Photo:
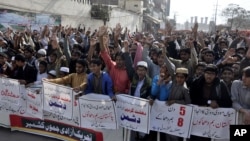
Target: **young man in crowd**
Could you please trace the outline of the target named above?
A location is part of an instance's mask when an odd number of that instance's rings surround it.
[[[125,55],[129,55],[129,53],[124,53],[120,52],[116,53],[115,58],[115,62],[113,61],[109,55],[107,50],[108,46],[107,27],[103,26],[99,29],[99,36],[101,52],[100,55],[104,61],[114,84],[114,88],[115,94],[128,94],[129,90],[130,81],[129,78],[128,73],[126,68]]]
[[[230,91],[231,93],[231,86],[234,79],[234,72],[232,68],[230,67],[224,67],[224,69],[223,67],[220,75],[220,78],[226,83],[227,87]]]
[[[67,67],[61,67],[59,72],[59,76],[60,78],[63,77],[67,76],[69,73],[69,68]]]
[[[30,45],[26,45],[24,51],[24,55],[26,59],[26,62],[30,65],[36,68],[36,58],[34,56],[34,50]]]
[[[0,52],[0,76],[4,77],[8,77],[11,76],[11,69],[10,65],[7,61],[8,57],[7,54],[6,54],[2,52]]]
[[[76,73],[72,73],[66,76],[61,78],[51,79],[43,79],[46,81],[58,84],[67,85],[71,86],[76,92],[83,91],[85,90],[87,83],[87,73],[86,75],[85,70],[87,66],[87,62],[81,59],[79,59],[78,61],[77,59],[76,66]]]
[[[41,85],[42,83],[42,79],[43,79],[48,77],[47,70],[47,62],[46,61],[42,61],[39,63],[39,67],[36,80],[34,83],[36,85]]]
[[[172,84],[168,98],[166,102],[166,104],[170,106],[171,105],[175,103],[180,104],[186,105],[191,103],[190,95],[189,94],[189,90],[186,85],[186,81],[188,77],[188,69],[186,68],[177,68],[173,77]],[[167,134],[166,137],[168,141],[182,141],[183,139],[184,138],[174,136],[172,135]]]
[[[21,83],[19,84],[29,85],[27,84],[32,83],[36,81],[37,71],[35,68],[35,67],[32,66],[27,63],[24,55],[20,54],[19,54],[15,56],[15,61],[18,68],[16,73],[13,77],[13,78],[18,80]]]
[[[230,98],[230,93],[224,81],[221,81],[219,77],[217,76],[218,74],[218,69],[216,65],[210,64],[208,64],[205,69],[204,71],[204,75],[203,75],[197,79],[191,84],[190,91],[191,103],[195,105],[202,106],[208,106],[214,108],[220,108],[218,107],[226,108],[230,108],[232,105],[231,96]],[[202,140],[205,141],[209,141],[212,139],[203,137],[191,136],[190,141]]]
[[[244,67],[242,74],[243,72],[242,79],[243,80],[235,80],[232,84],[231,90],[232,98],[231,96],[233,103],[233,108],[238,111],[239,111],[239,124],[241,124],[250,125],[250,68],[249,66],[245,68]]]
[[[92,59],[89,64],[89,69],[90,67],[91,72],[88,76],[87,81],[87,85],[85,90],[85,94],[94,93],[98,94],[102,94],[110,96],[110,98],[115,98],[115,96],[113,90],[113,83],[111,78],[108,73],[105,72],[101,70],[102,66],[102,61],[99,59]]]
[[[163,50],[166,50],[166,48],[163,44],[160,48],[157,53],[157,64],[155,64],[153,60],[150,60],[152,59],[148,56],[149,54],[149,52],[148,52],[152,45],[153,38],[151,36],[147,36],[149,37],[146,37],[146,39],[143,49],[142,56],[142,60],[146,61],[148,65],[148,69],[150,78],[154,78],[154,76],[158,75],[160,71],[160,67],[166,62],[167,62],[167,58],[168,59],[166,55],[167,52]],[[175,70],[175,67],[173,63],[171,63],[172,69]]]

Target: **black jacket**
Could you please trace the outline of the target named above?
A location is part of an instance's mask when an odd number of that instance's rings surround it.
[[[190,91],[191,103],[196,105],[201,106],[207,105],[207,100],[214,100],[218,103],[219,107],[226,108],[232,107],[232,103],[230,93],[224,81],[219,79],[220,78],[216,77],[211,88],[212,90],[211,89],[210,99],[205,99],[203,96],[203,87],[205,83],[205,78],[203,74],[202,76],[193,81],[192,85],[191,83]]]
[[[12,78],[20,80],[25,80],[26,82],[26,84],[32,83],[32,82],[36,81],[37,71],[34,67],[28,64],[27,63],[25,67],[23,71],[23,67],[19,67],[17,70],[16,75]]]

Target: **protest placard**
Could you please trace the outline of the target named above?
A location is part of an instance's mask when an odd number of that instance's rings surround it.
[[[165,102],[166,101],[163,101],[155,100],[151,110],[151,126],[150,130],[167,133],[171,135],[173,135],[185,138],[189,138],[190,134],[192,119],[192,114],[193,108],[190,106],[183,105],[177,104],[172,104],[171,106],[167,106]]]
[[[80,110],[81,127],[90,128],[94,128],[113,129],[117,129],[118,127],[116,119],[116,116],[114,103],[110,98],[109,96],[97,94],[87,94],[89,95],[85,95],[79,98]]]
[[[43,90],[44,100],[43,102],[44,110],[55,114],[58,115],[71,119],[73,114],[73,102],[74,104],[73,96],[73,92],[72,88],[47,82],[43,82]]]
[[[209,107],[201,107],[195,106],[193,110],[193,116],[192,129],[191,134],[193,135],[211,138],[216,139],[229,139],[230,135],[229,132],[229,128],[230,124],[235,124],[236,122],[236,112],[234,109],[230,108],[219,108],[213,109]]]
[[[149,133],[150,117],[150,107],[149,102],[148,100],[123,94],[120,94],[115,97],[117,97],[116,108],[117,112],[117,116],[118,124],[122,127],[132,130],[141,132],[145,133]]]
[[[0,100],[1,102],[5,102],[10,104],[19,105],[20,103],[20,97],[21,99],[20,90],[20,84],[17,80],[4,78],[1,78],[0,81]]]
[[[27,113],[33,116],[34,117],[36,117],[40,119],[43,119],[43,109],[42,98],[42,94],[40,93],[35,92],[35,91],[30,89],[26,89],[27,105]]]

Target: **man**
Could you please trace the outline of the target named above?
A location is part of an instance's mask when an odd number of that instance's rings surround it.
[[[224,81],[221,81],[217,76],[218,72],[218,68],[214,65],[212,64],[208,64],[205,69],[204,71],[204,75],[203,75],[195,80],[194,81],[191,85],[190,90],[191,104],[197,105],[200,106],[208,106],[214,108],[222,107],[225,108],[229,108],[232,106],[232,102],[230,97],[230,93]],[[194,136],[191,136],[190,141],[194,141],[199,140],[208,141],[212,140],[210,138],[206,138]]]
[[[86,75],[85,70],[87,66],[87,64],[85,60],[79,59],[78,61],[77,59],[76,66],[76,73],[72,73],[66,76],[61,78],[51,79],[43,79],[46,81],[58,84],[68,85],[72,87],[76,92],[81,91],[85,89],[87,84],[87,73]]]
[[[232,67],[234,74],[234,80],[240,79],[240,74],[241,76],[240,71],[240,62],[235,62],[232,66]]]
[[[51,71],[47,72],[47,79],[56,79],[57,78],[56,75],[56,71],[54,70],[49,70]]]
[[[25,49],[24,50],[24,55],[26,59],[26,62],[30,65],[36,68],[36,64],[34,63],[36,63],[36,59],[33,55],[34,51],[32,47],[30,45],[26,45]]]
[[[47,70],[47,62],[46,61],[42,61],[39,63],[39,67],[36,80],[34,83],[36,85],[41,85],[42,84],[42,80],[43,78],[47,78],[48,77]]]
[[[196,65],[193,76],[188,78],[187,83],[188,88],[190,88],[190,86],[193,81],[194,80],[203,75],[204,74],[204,70],[205,70],[207,64],[204,62],[200,62]]]
[[[186,81],[188,77],[188,69],[186,68],[177,68],[176,70],[174,79],[171,87],[171,91],[167,100],[167,104],[171,105],[171,104],[175,103],[182,104],[190,104],[191,102],[191,101],[188,88],[186,86]]]
[[[137,97],[144,98],[146,99],[150,96],[151,92],[151,79],[147,74],[148,65],[147,64],[145,61],[139,61],[137,64],[136,68],[136,72],[133,77],[131,83],[130,91],[130,95]]]
[[[52,70],[56,70],[56,71],[59,69],[58,66],[59,68],[58,63],[58,59],[59,61],[57,54],[56,53],[52,53],[49,55],[48,70],[48,71]]]
[[[188,69],[186,68],[177,68],[175,72],[175,74],[173,78],[173,81],[168,98],[166,102],[167,105],[171,105],[175,103],[182,104],[186,105],[191,103],[190,94],[189,96],[189,91],[186,85],[186,81],[188,77]],[[183,140],[183,138],[167,134],[166,135],[166,140],[171,141],[179,141]]]
[[[241,47],[237,47],[236,50],[236,54],[239,54],[243,57],[245,57],[246,53],[246,48],[243,46],[239,46]]]
[[[214,64],[215,62],[215,55],[213,51],[211,50],[207,50],[204,52],[203,61],[207,64]]]
[[[69,74],[69,68],[67,67],[61,67],[59,73],[59,78],[66,76]]]
[[[193,42],[188,42],[188,46],[189,44],[190,48],[184,48],[180,49],[180,60],[172,58],[169,58],[170,60],[175,66],[177,68],[183,67],[188,69],[189,71],[189,77],[193,76],[193,75],[195,72],[195,68],[198,63],[197,53],[196,52],[195,48],[193,44]]]
[[[80,60],[80,58],[82,54],[80,51],[74,51],[73,53],[72,51],[71,57],[69,61],[69,73],[74,73],[77,71],[75,70],[76,62],[79,58]]]
[[[87,85],[85,90],[85,94],[94,93],[108,95],[111,97],[109,98],[114,98],[113,87],[113,83],[111,78],[108,73],[104,72],[101,70],[102,66],[102,63],[100,59],[92,59],[90,62],[90,68],[91,72],[88,76],[87,81]]]
[[[19,54],[15,56],[15,61],[18,68],[17,67],[17,71],[13,78],[18,80],[20,83],[21,84],[28,85],[26,84],[33,83],[35,81],[36,81],[37,70],[32,66],[27,63],[26,64],[25,57],[21,54]]]
[[[7,77],[11,75],[11,69],[10,65],[7,61],[8,57],[5,53],[0,52],[0,76],[2,76]]]
[[[46,57],[46,50],[44,49],[39,49],[36,54],[36,58],[35,63],[37,70],[39,70],[39,63],[42,61],[48,61]]]
[[[113,80],[115,93],[117,94],[121,93],[128,94],[129,90],[129,86],[130,82],[127,70],[127,64],[125,61],[125,56],[130,54],[127,52],[125,53],[121,52],[117,52],[115,55],[115,62],[113,61],[112,60],[107,50],[108,46],[107,27],[103,26],[99,28],[99,36],[100,46],[101,50],[100,55],[104,61],[107,68],[112,79]]]
[[[233,102],[233,108],[240,112],[239,119],[239,124],[243,124],[250,125],[250,68],[249,66],[243,69],[243,73],[242,80],[237,80],[233,81],[231,89],[232,96],[231,98]]]
[[[152,83],[151,96],[152,99],[157,99],[161,101],[167,101],[168,97],[170,93],[170,91],[172,84],[171,77],[171,73],[169,73],[170,71],[168,69],[166,64],[162,64],[164,65],[161,65],[159,75],[156,75],[153,79]]]
[[[158,50],[157,55],[157,64],[153,62],[149,56],[148,57],[149,53],[150,52],[148,52],[151,46],[153,38],[149,36],[149,37],[146,38],[145,44],[143,48],[142,55],[142,60],[146,61],[148,65],[149,74],[150,78],[154,78],[154,76],[158,75],[160,71],[160,67],[165,63],[168,62],[168,59],[166,55],[166,47],[162,45],[161,48],[163,50]],[[173,71],[174,69],[175,71],[175,67],[173,63],[170,63]]]
[[[231,86],[234,79],[234,73],[232,68],[230,67],[223,67],[221,73],[221,78],[225,83],[230,91],[231,93]]]
[[[227,51],[228,47],[228,42],[226,40],[218,39],[221,41],[217,41],[220,43],[214,45],[216,46],[213,48],[213,50],[216,62],[217,61],[219,60],[224,56],[223,51],[225,48]]]

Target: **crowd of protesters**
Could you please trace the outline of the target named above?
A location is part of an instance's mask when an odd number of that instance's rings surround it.
[[[14,31],[9,28],[0,33],[0,76],[16,79],[22,84],[27,86],[42,85],[42,81],[46,81],[72,87],[77,92],[81,91],[81,94],[95,93],[109,95],[114,101],[117,94],[128,94],[137,97],[148,99],[152,105],[155,99],[165,101],[167,106],[174,103],[185,104],[194,104],[200,106],[206,106],[214,108],[222,107],[227,108],[233,107],[241,113],[240,124],[250,124],[250,48],[250,36],[236,32],[222,32],[218,31],[212,34],[202,32],[198,32],[198,24],[196,23],[190,32],[182,31],[172,31],[172,27],[168,24],[161,36],[154,36],[154,34],[146,32],[130,32],[127,28],[123,28],[118,23],[115,28],[110,28],[103,26],[95,30],[87,29],[79,27],[77,28],[58,26],[51,27],[45,26],[39,30],[31,30],[27,28],[23,31]],[[136,140],[145,140],[152,141],[156,140],[156,132],[151,132],[143,137],[136,136]],[[161,140],[175,141],[180,140],[178,137],[162,134]],[[191,136],[190,141],[203,140],[211,140],[208,138],[204,138]]]

